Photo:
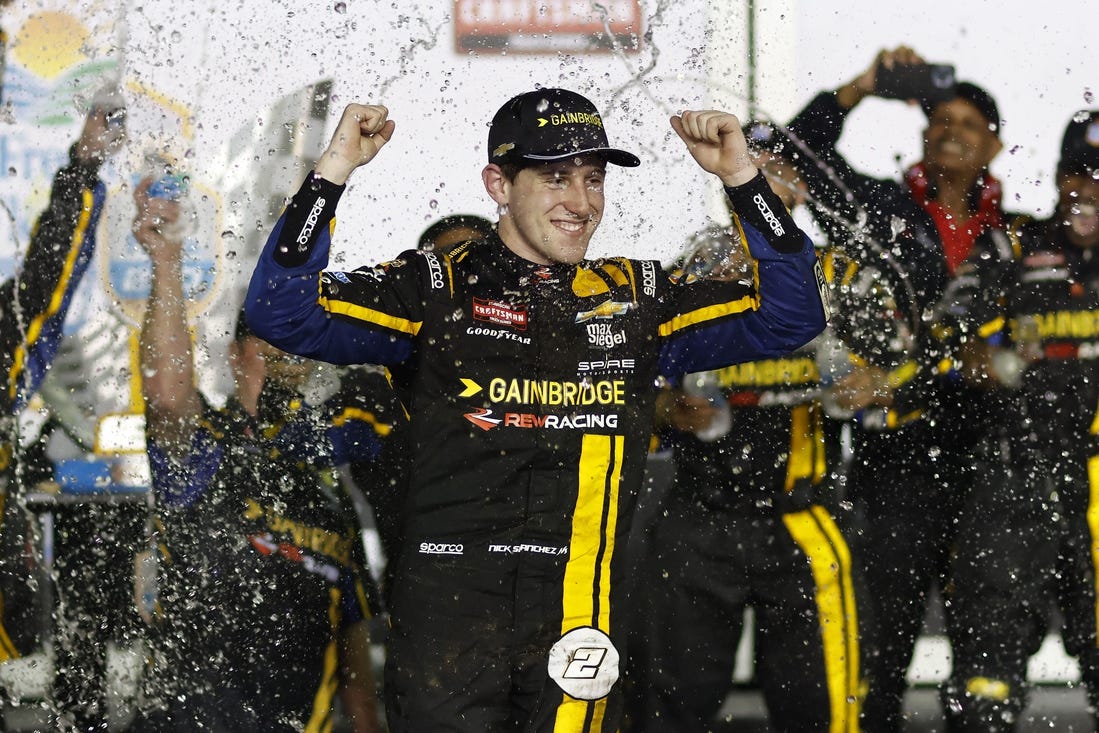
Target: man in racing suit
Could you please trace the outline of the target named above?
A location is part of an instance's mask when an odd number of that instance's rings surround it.
[[[679,374],[788,353],[820,332],[825,322],[813,249],[749,160],[738,119],[720,111],[685,112],[670,122],[700,167],[722,179],[753,258],[753,285],[704,281],[688,285],[666,277],[657,261],[583,258],[603,208],[605,164],[638,165],[638,157],[610,147],[598,111],[587,99],[564,89],[543,89],[514,97],[498,111],[489,130],[489,162],[481,177],[500,210],[498,234],[441,258],[432,252],[410,251],[381,266],[349,272],[321,272],[328,260],[331,221],[344,181],[357,166],[370,161],[394,132],[385,107],[349,105],[324,155],[277,225],[257,265],[246,300],[249,322],[259,334],[285,350],[337,362],[375,362],[390,365],[410,413],[411,470],[401,550],[391,595],[392,626],[387,657],[387,722],[395,731],[614,731],[621,712],[619,668],[628,622],[626,543],[651,433],[657,374]]]
[[[99,176],[99,170],[106,157],[119,148],[124,134],[117,108],[95,107],[88,113],[80,138],[71,146],[69,163],[57,172],[52,185],[49,202],[32,231],[30,242],[17,274],[0,284],[0,372],[4,376],[0,391],[0,536],[3,550],[0,563],[0,662],[20,656],[20,650],[5,630],[5,622],[18,619],[21,627],[29,629],[34,623],[20,615],[28,600],[16,598],[16,590],[26,590],[27,584],[19,571],[5,566],[22,558],[23,528],[27,523],[16,500],[19,486],[32,484],[35,477],[23,474],[17,448],[16,417],[39,388],[57,352],[62,336],[62,327],[76,289],[92,259],[96,242],[95,231],[107,192]]]
[[[1058,202],[1054,214],[1043,222],[1020,217],[1005,231],[983,236],[958,272],[955,313],[979,349],[970,349],[965,374],[981,388],[1012,391],[1009,405],[1017,411],[1014,440],[1000,443],[1013,473],[999,485],[976,523],[992,552],[959,551],[954,599],[961,613],[995,619],[954,640],[954,668],[947,688],[958,731],[1010,731],[1025,705],[1027,658],[1040,647],[1047,629],[1046,602],[1055,599],[1064,618],[1063,639],[1068,652],[1076,656],[1093,716],[1099,708],[1099,602],[1096,595],[1097,500],[1099,487],[1099,259],[1099,110],[1071,119],[1064,133],[1057,175]]]
[[[838,445],[826,439],[817,339],[789,355],[687,375],[680,386],[667,388],[659,397],[656,422],[663,445],[673,450],[675,481],[639,567],[646,596],[641,600],[630,655],[629,731],[708,731],[729,690],[747,606],[754,610],[756,677],[764,695],[772,728],[778,731],[857,731],[864,685],[860,675],[860,612],[847,542],[831,511]],[[737,278],[739,239],[724,228],[714,228],[694,236],[676,267],[689,276]],[[773,164],[755,162],[766,171]]]

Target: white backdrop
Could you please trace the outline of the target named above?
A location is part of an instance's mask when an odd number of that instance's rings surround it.
[[[165,153],[192,175],[208,216],[195,261],[219,263],[194,312],[217,327],[206,359],[222,376],[207,385],[226,387],[220,350],[253,254],[240,246],[249,232],[266,226],[267,192],[280,187],[254,173],[280,151],[266,143],[247,148],[275,101],[322,79],[331,79],[333,116],[349,101],[381,102],[389,106],[398,131],[376,162],[356,173],[340,206],[335,251],[337,265],[348,268],[385,259],[412,245],[429,222],[451,212],[494,213],[480,182],[488,120],[507,97],[538,85],[564,85],[590,95],[602,109],[613,142],[642,156],[642,168],[613,170],[608,182],[608,210],[591,252],[671,258],[687,235],[720,214],[714,183],[700,173],[668,126],[668,116],[685,108],[721,106],[744,115],[748,75],[745,2],[729,0],[640,0],[643,38],[638,53],[468,55],[455,52],[453,0],[193,0],[85,0],[26,0],[3,10],[2,24],[10,38],[5,95],[10,104],[0,119],[0,196],[15,214],[16,237],[0,234],[0,275],[7,275],[29,222],[44,205],[47,180],[80,128],[81,106],[106,75],[117,74],[131,103],[129,147],[104,170],[121,222],[102,228],[97,277],[89,276],[70,323],[80,345],[95,356],[96,372],[126,379],[131,361],[133,315],[112,280],[112,272],[134,273],[133,246],[124,240],[128,187],[148,150]],[[1064,124],[1078,108],[1099,106],[1091,97],[1099,87],[1092,13],[1082,0],[1040,4],[1018,0],[925,0],[920,3],[849,0],[841,5],[803,0],[756,1],[758,112],[785,121],[820,89],[836,87],[862,71],[880,48],[909,43],[930,60],[955,63],[959,76],[985,86],[1000,102],[1005,150],[992,166],[1005,183],[1008,207],[1043,214],[1053,198],[1051,177]],[[923,114],[901,103],[869,99],[853,114],[841,147],[858,167],[887,177],[919,159]],[[499,5],[601,16],[612,4],[585,0],[495,0]],[[132,390],[99,380],[121,411],[140,406]],[[256,183],[230,196],[230,181]],[[330,118],[316,140],[326,140],[335,120]],[[109,352],[114,352],[114,366],[102,367]]]

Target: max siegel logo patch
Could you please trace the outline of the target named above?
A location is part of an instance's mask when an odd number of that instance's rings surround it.
[[[608,635],[601,630],[591,627],[579,627],[571,630],[561,637],[550,649],[547,668],[549,675],[566,694],[577,699],[591,701],[605,697],[619,678],[619,667],[620,655]]]

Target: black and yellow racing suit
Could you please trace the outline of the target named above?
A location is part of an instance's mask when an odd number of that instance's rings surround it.
[[[840,468],[835,442],[826,440],[826,420],[820,400],[821,378],[814,342],[789,356],[730,366],[710,373],[732,415],[727,434],[707,441],[690,432],[668,431],[663,437],[673,451],[675,478],[661,521],[654,527],[646,556],[639,564],[643,577],[645,612],[639,616],[630,669],[636,693],[631,696],[630,731],[709,731],[730,687],[746,607],[754,611],[756,680],[763,692],[772,728],[778,731],[858,732],[859,708],[866,688],[861,678],[858,595],[847,540],[833,516],[835,472]]]
[[[543,266],[516,257],[496,236],[446,255],[410,250],[389,263],[350,272],[325,272],[334,211],[343,188],[311,175],[280,219],[258,263],[246,300],[249,323],[258,334],[285,350],[333,362],[388,364],[410,413],[410,472],[399,565],[394,574],[386,681],[387,717],[391,730],[505,730],[614,731],[622,708],[618,677],[628,618],[626,544],[650,439],[656,377],[783,355],[812,339],[824,326],[815,253],[761,177],[728,192],[755,262],[755,284],[672,281],[656,261],[612,258]]]

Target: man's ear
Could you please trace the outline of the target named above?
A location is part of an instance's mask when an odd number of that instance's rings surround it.
[[[807,203],[809,195],[808,185],[803,179],[799,178],[795,184],[795,206],[801,206]]]
[[[494,202],[500,205],[507,205],[509,196],[509,182],[500,167],[495,164],[489,164],[482,170],[482,178],[487,192]]]
[[[988,143],[985,148],[985,167],[987,168],[995,157],[996,157],[1003,148],[1003,141],[998,137],[993,137]]]

